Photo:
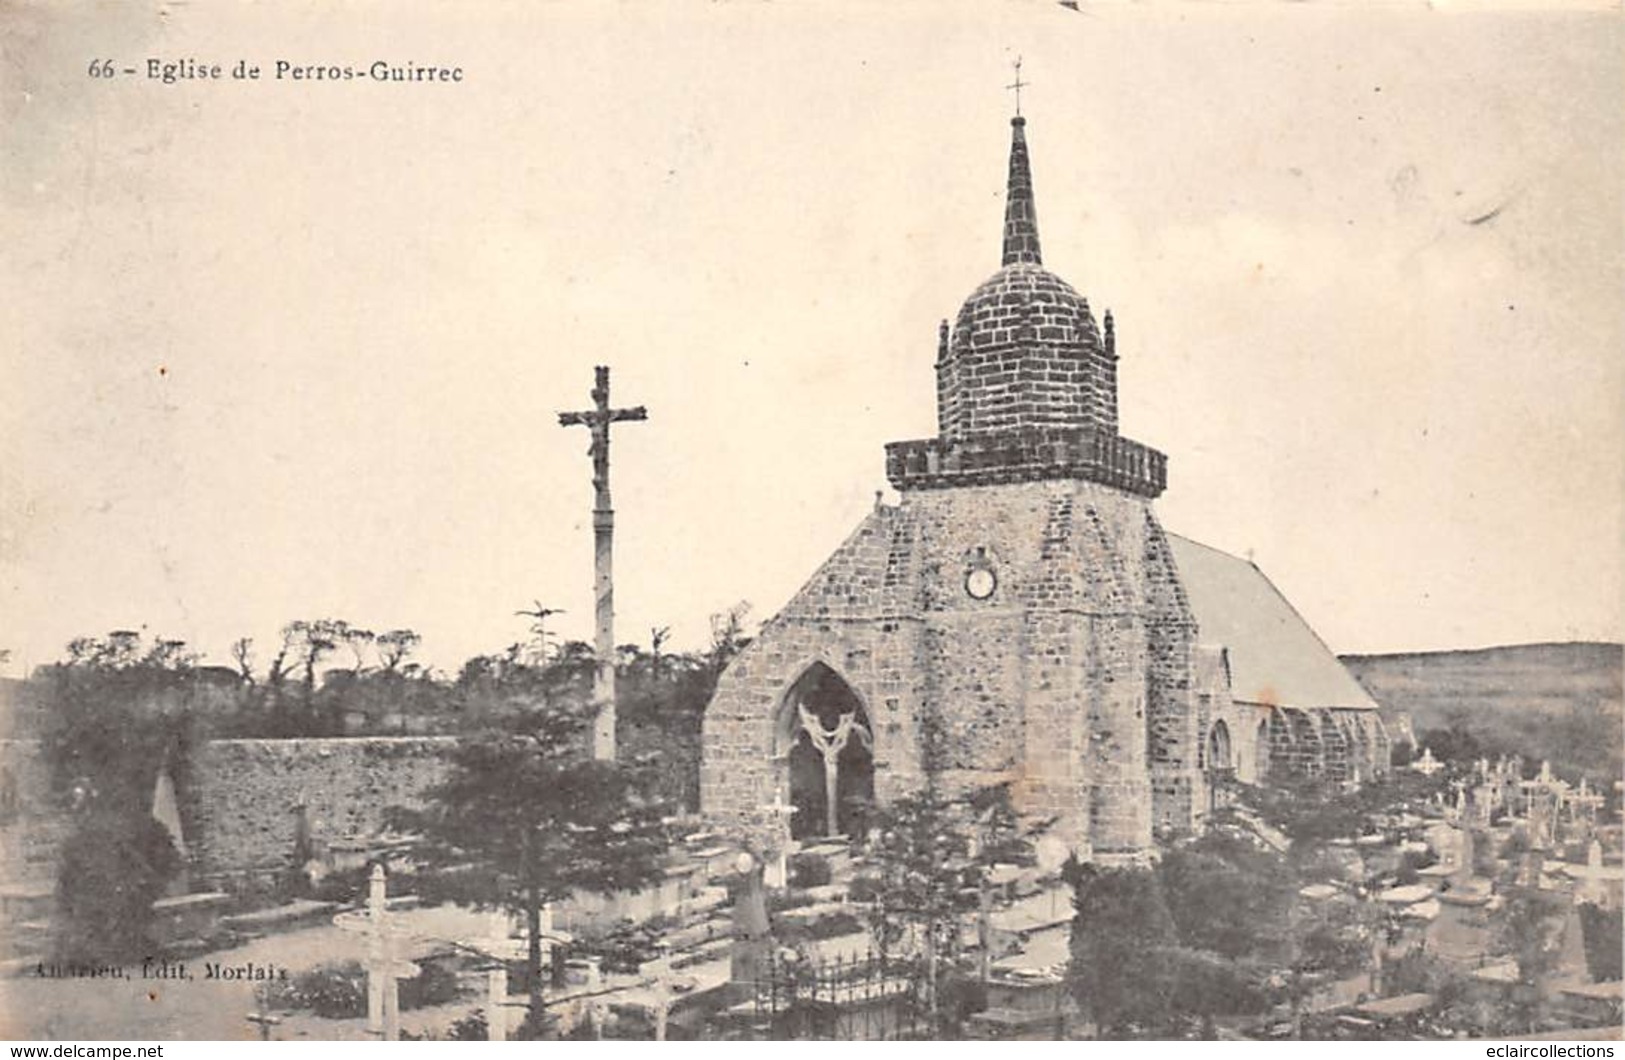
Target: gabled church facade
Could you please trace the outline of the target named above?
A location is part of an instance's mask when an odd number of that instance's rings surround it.
[[[1098,320],[1085,297],[1043,266],[1023,117],[1013,121],[1001,268],[966,299],[951,327],[943,322],[936,352],[938,435],[886,446],[886,470],[901,502],[877,507],[724,673],[704,719],[701,809],[718,822],[750,830],[782,818],[799,839],[857,831],[868,802],[883,803],[932,779],[949,792],[1008,782],[1021,812],[1057,821],[1052,832],[1082,857],[1104,862],[1142,858],[1161,837],[1199,829],[1217,773],[1257,782],[1290,770],[1338,781],[1362,781],[1387,769],[1388,743],[1373,702],[1253,564],[1164,532],[1152,507],[1168,480],[1165,455],[1118,432],[1117,343],[1111,313]]]

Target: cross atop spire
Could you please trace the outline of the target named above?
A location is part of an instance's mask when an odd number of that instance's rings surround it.
[[[1030,82],[1022,82],[1021,77],[1022,58],[1018,56],[1012,64],[1015,72],[1015,79],[1012,84],[1005,86],[1007,90],[1014,90],[1015,112],[1016,117],[1021,117],[1021,88],[1030,86]]]

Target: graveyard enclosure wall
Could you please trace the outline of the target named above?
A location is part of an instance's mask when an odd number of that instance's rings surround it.
[[[701,749],[700,715],[690,711],[653,712],[635,717],[624,710],[617,716],[617,738],[618,756],[624,761],[652,760],[654,765],[654,787],[659,796],[685,813],[693,812],[698,808]]]
[[[49,797],[49,775],[37,742],[30,740],[0,740],[0,879],[11,881],[54,881],[58,847],[65,835],[66,817],[56,810]]]
[[[231,889],[251,880],[267,882],[292,868],[301,812],[313,847],[383,835],[386,815],[392,806],[422,807],[427,792],[447,775],[446,753],[455,745],[454,737],[348,737],[320,739],[255,739],[207,741],[197,746],[189,769],[182,772],[179,795],[187,849],[195,881]],[[58,849],[69,828],[67,817],[49,796],[49,778],[36,741],[0,739],[0,880],[54,882]],[[698,755],[697,723],[687,716],[674,722],[638,725],[626,742],[629,753],[658,749],[673,795],[692,802]]]
[[[292,868],[301,811],[316,845],[382,834],[387,810],[393,806],[421,806],[426,792],[446,775],[445,753],[455,744],[450,737],[375,737],[369,738],[222,740],[201,744],[194,759],[189,788],[181,794],[187,805],[186,821],[196,822],[196,834],[187,838],[196,871],[204,878],[227,886],[248,877],[265,878]]]

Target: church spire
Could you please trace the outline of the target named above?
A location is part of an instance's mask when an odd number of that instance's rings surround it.
[[[1018,263],[1042,264],[1032,183],[1024,131],[1025,119],[1019,114],[1012,119],[1012,134],[1003,243],[1002,266]]]

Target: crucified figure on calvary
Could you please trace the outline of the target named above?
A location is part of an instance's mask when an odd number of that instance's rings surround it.
[[[826,834],[832,836],[838,834],[838,758],[854,734],[864,748],[872,753],[872,736],[867,727],[857,719],[856,711],[840,714],[833,729],[825,729],[820,718],[802,706],[798,707],[802,731],[806,733],[811,745],[822,757],[824,767],[826,796]]]

